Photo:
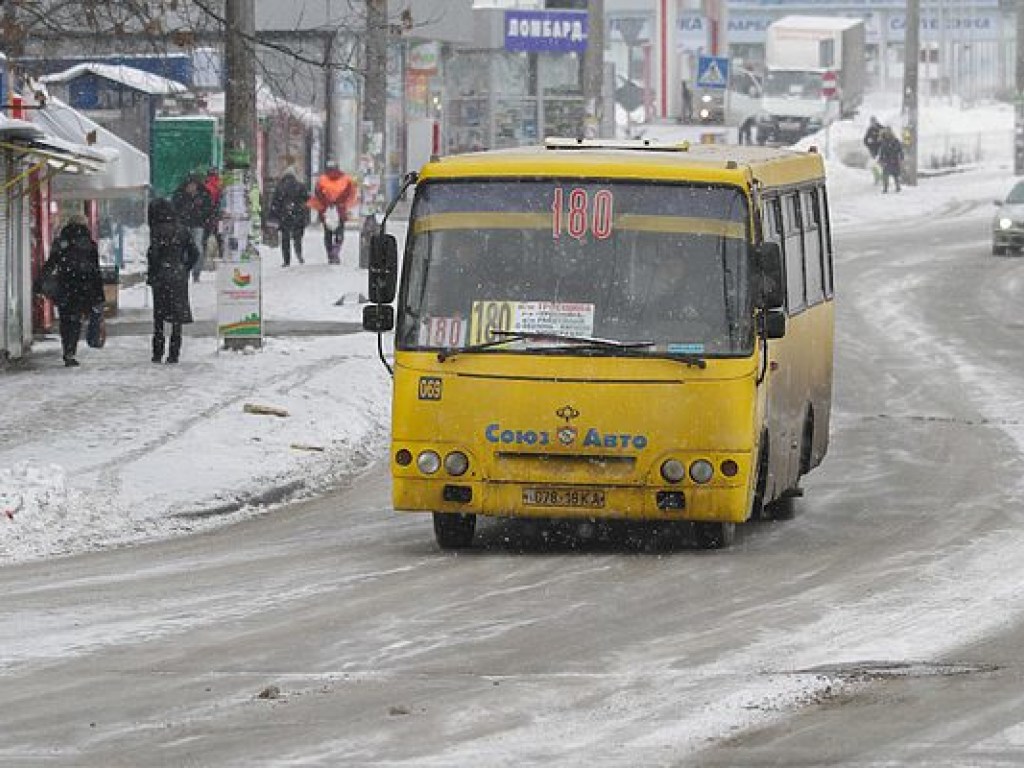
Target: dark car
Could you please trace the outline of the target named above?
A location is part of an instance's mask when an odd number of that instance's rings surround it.
[[[994,218],[992,226],[992,255],[1002,255],[1008,252],[1014,252],[1019,254],[1024,246],[1024,180],[1015,184],[1004,200],[995,200],[996,204],[999,208]]]

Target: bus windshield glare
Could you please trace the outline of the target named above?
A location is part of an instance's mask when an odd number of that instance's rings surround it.
[[[557,344],[563,338],[595,338],[624,344],[600,345],[601,354],[735,356],[751,354],[754,341],[749,255],[749,209],[746,195],[739,187],[601,180],[548,179],[429,182],[420,187],[414,206],[399,309],[398,348],[408,350],[456,349],[487,343],[501,337],[493,331],[522,332],[527,338],[508,337],[509,343],[486,347],[489,354],[556,349],[561,353],[594,353],[594,348]]]

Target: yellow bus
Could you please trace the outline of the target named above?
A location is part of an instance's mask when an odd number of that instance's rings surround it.
[[[382,232],[370,239],[368,304],[364,309],[363,328],[380,333],[395,329],[391,458],[394,509],[432,513],[436,540],[445,549],[471,547],[478,515],[644,521],[692,521],[697,545],[711,549],[729,545],[740,522],[772,514],[772,502],[801,492],[799,479],[822,461],[828,445],[833,363],[833,269],[824,166],[819,153],[762,147],[564,139],[549,139],[543,146],[482,152],[434,159],[405,183],[416,187],[400,266],[395,238]]]

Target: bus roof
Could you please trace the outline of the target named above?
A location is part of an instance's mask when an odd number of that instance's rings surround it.
[[[604,140],[548,139],[545,145],[477,152],[434,158],[424,166],[420,175],[420,180],[507,177],[553,176],[591,178],[641,179],[663,181],[688,181],[745,185],[752,177],[766,187],[785,186],[824,177],[824,163],[817,151],[801,152],[789,149],[746,145],[662,143],[645,140],[612,141]]]

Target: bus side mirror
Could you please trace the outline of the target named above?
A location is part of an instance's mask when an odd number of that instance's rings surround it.
[[[368,289],[370,301],[376,304],[390,304],[395,298],[397,283],[397,244],[393,235],[384,234],[371,236],[368,270]]]
[[[363,307],[363,328],[368,331],[380,333],[392,330],[394,327],[394,308],[389,304],[368,304]]]
[[[784,338],[786,331],[786,317],[784,312],[780,309],[772,309],[766,311],[762,314],[763,330],[765,338],[770,339],[775,339]]]
[[[774,309],[783,307],[785,303],[785,291],[783,278],[781,250],[777,242],[764,242],[756,247],[755,254],[759,279],[759,305],[767,309]]]

